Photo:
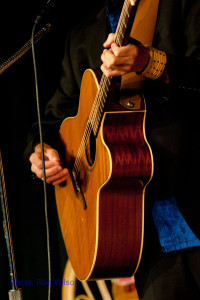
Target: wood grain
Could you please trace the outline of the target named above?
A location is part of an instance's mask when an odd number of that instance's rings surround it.
[[[133,111],[122,110],[110,112],[112,105],[108,105],[109,111],[104,111],[102,122],[96,138],[96,151],[94,163],[90,166],[84,151],[81,160],[81,187],[86,200],[87,208],[84,209],[80,196],[75,193],[71,177],[67,182],[66,186],[55,186],[58,213],[65,245],[73,268],[79,280],[120,277],[132,275],[137,268],[141,254],[143,238],[143,230],[144,196],[145,188],[152,175],[152,155],[145,137],[144,130],[145,111],[143,102],[141,110]],[[98,87],[98,83],[95,74],[92,70],[87,70],[84,74],[81,89],[79,110],[76,117],[66,119],[61,126],[60,133],[61,139],[65,148],[66,158],[66,163],[70,165],[78,151]]]

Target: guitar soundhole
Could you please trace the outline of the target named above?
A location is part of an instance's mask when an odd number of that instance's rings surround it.
[[[86,151],[86,155],[87,161],[90,167],[91,166],[94,164],[96,152],[96,139],[94,135],[91,123],[88,123],[86,130],[89,134],[89,138],[87,139],[85,147]]]

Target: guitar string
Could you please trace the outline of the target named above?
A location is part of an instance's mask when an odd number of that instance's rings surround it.
[[[118,26],[116,30],[116,34],[117,40],[118,45],[121,46],[121,41],[120,41],[124,36],[124,32],[126,27],[125,18],[127,15],[129,18],[129,15],[127,11],[128,9],[129,11],[129,8],[126,0],[122,9],[122,10],[119,22],[118,21]],[[99,108],[101,104],[101,101],[99,101]],[[106,86],[107,79],[104,78],[106,82],[105,83]],[[106,89],[103,89],[103,93],[105,90]],[[122,34],[119,34],[119,30],[120,32]],[[99,119],[100,119],[99,115],[98,118]],[[98,129],[98,125],[97,123],[97,127]],[[99,111],[98,109],[98,111],[97,114]],[[107,98],[107,95],[106,96]],[[101,115],[101,112],[100,113]]]
[[[82,155],[84,150],[85,150],[84,145],[85,144],[87,143],[91,133],[95,129],[97,130],[101,115],[99,107],[102,106],[102,110],[103,109],[106,99],[106,97],[103,97],[103,92],[105,89],[106,82],[110,81],[103,75],[100,82],[99,89],[94,102],[93,105],[89,118],[89,121],[87,122],[86,129],[83,136],[79,150],[75,161],[73,170],[77,178],[78,172],[79,174],[79,169],[81,162]],[[102,100],[103,98],[103,102]]]
[[[75,161],[74,168],[77,174],[78,174],[81,160],[81,152],[82,154],[85,149],[84,148],[84,142],[87,142],[93,128],[94,130],[95,126],[97,131],[98,127],[98,123],[97,122],[95,123],[96,118],[98,118],[99,121],[100,119],[100,111],[99,107],[102,106],[101,110],[103,111],[104,106],[106,98],[105,100],[104,97],[102,97],[103,92],[105,89],[106,82],[109,80],[103,75],[100,82],[98,93],[97,93],[95,101],[94,101],[92,109],[89,117],[89,121],[87,122],[86,129],[83,136],[79,150]],[[101,100],[101,99],[104,99],[103,103]],[[88,124],[91,124],[91,126],[88,126]]]
[[[84,145],[87,141],[91,133],[92,129],[95,125],[95,123],[94,122],[97,109],[98,98],[100,98],[100,95],[104,85],[104,79],[102,75],[102,78],[100,82],[100,85],[99,90],[97,94],[96,98],[93,104],[91,112],[89,117],[89,121],[87,122],[86,129],[83,136],[78,152],[76,158],[74,165],[74,169],[78,175],[80,165],[81,161],[81,155],[85,149],[84,150]],[[91,124],[91,126],[88,125]]]
[[[84,141],[86,144],[93,128],[93,131],[97,131],[104,106],[105,102],[105,99],[107,96],[107,90],[106,92],[105,98],[103,96],[103,92],[105,91],[105,88],[100,88],[100,93],[99,91],[98,96],[92,108],[91,114],[90,114],[88,123],[87,122],[86,130],[83,137],[77,156],[74,166],[74,170],[78,173],[81,159],[81,155],[85,149],[83,149],[84,147]],[[119,37],[123,38],[124,36],[123,32],[126,27],[126,23],[125,20],[128,15],[129,18],[129,14],[128,11],[130,7],[130,4],[129,7],[127,1],[125,1],[123,6],[122,11],[116,32],[116,42],[120,45],[121,43]],[[106,86],[107,79],[103,76],[103,81],[101,82],[106,83],[101,85]],[[102,101],[97,100],[99,99],[104,99],[104,103],[102,103]],[[121,37],[118,32],[120,31],[121,33]],[[88,124],[91,124],[91,126],[88,126]]]
[[[121,31],[121,37],[125,36],[123,34],[123,32],[122,27],[123,29],[122,23],[125,24],[124,19],[124,10],[126,15],[128,13],[125,11],[125,7],[127,10],[128,3],[127,5],[127,1],[124,2],[124,7],[122,9],[121,17],[119,21],[117,30],[116,31],[116,35],[118,38],[119,34],[118,32]],[[107,77],[104,77],[105,82],[105,86],[108,79],[105,78]],[[101,105],[101,101],[99,101],[99,106]],[[120,40],[118,39],[119,42],[118,42],[120,45]],[[105,89],[101,90],[104,92]],[[124,27],[126,27],[125,25]],[[98,127],[98,124],[97,125]]]
[[[85,143],[87,144],[89,136],[90,136],[92,129],[97,131],[99,124],[102,112],[100,108],[102,104],[102,108],[104,108],[105,101],[107,96],[107,90],[106,93],[105,98],[103,97],[103,93],[105,90],[106,83],[108,82],[108,78],[102,75],[102,79],[100,83],[100,89],[97,97],[92,108],[91,113],[89,117],[89,121],[87,122],[86,129],[84,133],[78,153],[74,164],[74,168],[73,169],[76,175],[77,176],[79,172],[79,169],[83,152],[84,149],[85,151],[84,144]],[[130,17],[129,16],[128,12],[126,10],[128,6],[127,2],[125,0],[124,4],[116,32],[116,37],[117,37],[116,41],[120,46],[119,31],[121,32],[121,38],[124,37],[122,28],[122,22],[124,25],[124,29],[126,28],[126,24],[125,19],[126,16]],[[102,103],[101,99],[105,100]],[[92,124],[89,126],[87,125]],[[104,86],[104,88],[101,87]],[[110,81],[109,84],[110,86]]]
[[[98,129],[101,117],[105,104],[107,96],[108,91],[110,86],[111,80],[104,75],[102,75],[102,76],[97,94],[91,110],[91,111],[82,140],[74,163],[73,170],[77,178],[78,175],[80,170],[79,170],[81,163],[82,156],[85,151],[85,147],[83,146],[87,145],[89,138],[93,129],[95,135]],[[121,46],[122,40],[124,37],[124,31],[125,31],[128,18],[130,17],[129,12],[131,5],[128,5],[128,2],[129,1],[125,0],[117,27],[115,35],[115,42],[120,46]],[[105,92],[105,88],[106,86],[107,90]],[[105,98],[104,95],[104,91],[105,93]]]
[[[107,95],[108,90],[110,83],[110,79],[109,79],[104,75],[103,75],[100,82],[99,89],[90,114],[88,123],[87,123],[85,132],[79,150],[75,164],[75,168],[77,173],[79,172],[80,161],[81,157],[80,153],[83,153],[83,148],[84,142],[87,143],[89,137],[93,129],[95,135],[97,132],[100,120],[104,107]],[[107,86],[107,90],[105,95],[103,95],[105,91],[105,90],[106,85]],[[89,127],[88,124],[92,124]]]

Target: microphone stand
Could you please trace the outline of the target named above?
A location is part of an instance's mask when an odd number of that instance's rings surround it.
[[[12,237],[10,220],[8,206],[6,191],[4,175],[2,159],[1,150],[0,151],[0,196],[3,219],[3,226],[6,243],[8,258],[9,270],[11,289],[8,293],[9,294],[9,298],[10,300],[14,299],[18,300],[22,300],[22,291],[17,285],[17,280],[15,264],[14,253],[13,245],[12,241]]]
[[[8,256],[9,271],[11,288],[8,292],[9,300],[22,300],[22,289],[18,288],[17,281],[17,277],[15,263],[13,243],[12,239],[11,226],[9,214],[8,203],[7,199],[5,181],[3,167],[2,157],[0,148],[0,199],[3,218],[3,226],[6,243],[7,252]],[[7,60],[2,64],[0,66],[0,75],[10,66],[16,61],[20,58],[30,49],[32,44],[30,39],[26,44]],[[34,39],[34,43],[41,39],[44,35],[50,31],[51,25],[47,23],[46,27],[43,27],[39,32],[35,34]]]

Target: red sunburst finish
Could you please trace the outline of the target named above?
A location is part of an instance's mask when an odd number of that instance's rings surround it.
[[[109,274],[109,276],[114,278],[120,274],[121,277],[131,276],[138,266],[142,249],[143,237],[144,199],[145,187],[150,180],[152,175],[152,155],[144,134],[145,109],[133,112],[111,113],[107,113],[103,125],[103,138],[110,151],[112,160],[112,174],[110,179],[102,189],[100,193],[99,210],[99,241],[96,265],[92,277],[99,278],[105,277],[105,274]],[[144,107],[144,101],[141,106]],[[110,240],[112,236],[112,245]]]

